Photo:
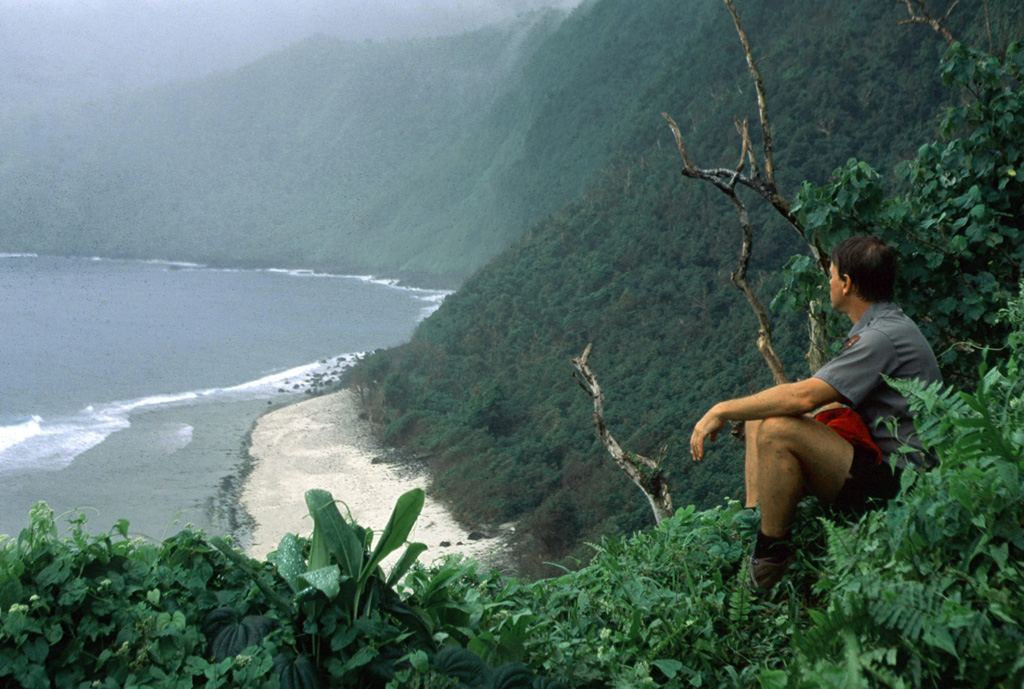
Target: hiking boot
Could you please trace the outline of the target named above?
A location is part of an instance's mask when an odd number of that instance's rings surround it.
[[[753,589],[767,592],[779,582],[794,559],[793,555],[769,557],[756,558],[752,556],[750,560],[748,586]]]

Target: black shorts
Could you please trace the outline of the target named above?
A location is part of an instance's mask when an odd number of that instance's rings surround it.
[[[860,447],[855,447],[850,472],[851,476],[847,479],[831,506],[832,510],[840,516],[855,517],[871,509],[884,506],[886,502],[898,494],[901,483],[899,470],[895,470],[886,462],[876,463],[875,454]]]

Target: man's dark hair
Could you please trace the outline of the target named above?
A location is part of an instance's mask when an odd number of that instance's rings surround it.
[[[840,276],[848,275],[860,297],[869,302],[892,301],[896,269],[896,253],[882,241],[874,237],[861,235],[849,238],[839,243],[832,252],[831,259]]]

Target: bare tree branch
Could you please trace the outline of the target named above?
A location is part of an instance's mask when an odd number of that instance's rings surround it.
[[[746,275],[752,251],[753,229],[747,208],[736,192],[735,185],[739,182],[751,188],[756,188],[749,178],[740,173],[748,157],[755,174],[757,170],[755,157],[751,149],[747,120],[735,122],[743,142],[743,147],[740,160],[735,170],[723,169],[700,169],[693,164],[685,145],[680,129],[672,117],[666,113],[662,113],[674,135],[684,161],[683,176],[709,181],[732,201],[737,210],[743,236],[738,268],[731,274],[732,282],[744,295],[756,315],[759,325],[758,348],[772,372],[773,378],[777,383],[789,382],[782,363],[773,346],[771,326],[767,311],[746,279]]]
[[[950,45],[956,42],[955,38],[945,27],[943,23],[948,21],[952,13],[961,0],[953,0],[944,15],[940,18],[936,18],[931,15],[924,0],[892,0],[898,4],[903,5],[907,10],[909,19],[900,22],[900,25],[915,24],[915,23],[928,25],[935,31]]]
[[[995,45],[992,30],[992,22],[990,12],[989,4],[988,0],[983,0],[983,4],[985,19],[986,30],[988,41],[988,49],[990,53],[995,53]]]
[[[752,240],[752,231],[747,210],[736,190],[737,185],[751,189],[771,204],[805,242],[820,271],[828,276],[829,258],[816,236],[809,235],[798,218],[794,215],[791,204],[778,190],[776,185],[772,135],[766,94],[763,79],[753,55],[750,43],[733,0],[723,0],[733,19],[755,87],[761,124],[763,172],[759,168],[750,134],[747,119],[734,121],[742,143],[741,158],[735,169],[719,168],[701,168],[696,165],[687,149],[680,129],[669,114],[662,112],[672,131],[684,163],[682,172],[684,176],[709,182],[730,198],[737,209],[744,235],[739,268],[732,276],[733,283],[745,294],[759,321],[758,347],[772,371],[774,379],[781,382],[787,379],[772,344],[770,323],[766,311],[746,281],[746,272]],[[808,308],[810,346],[806,357],[813,373],[825,360],[823,316]],[[742,174],[747,162],[750,162],[750,175]]]
[[[744,295],[756,315],[759,325],[758,348],[772,372],[773,378],[776,384],[789,382],[782,363],[774,349],[772,338],[771,324],[766,310],[749,283],[746,276],[752,251],[753,231],[747,208],[733,191],[727,194],[736,207],[743,235],[741,253],[738,268],[729,275],[733,283]]]
[[[592,342],[586,348],[581,356],[572,360],[575,370],[574,377],[594,403],[593,415],[595,432],[617,464],[644,493],[650,502],[656,522],[660,522],[674,514],[669,487],[664,479],[660,460],[655,460],[639,455],[623,451],[609,430],[605,421],[603,403],[603,392],[587,362],[592,349]]]
[[[737,167],[737,172],[741,171],[744,165],[744,156],[748,157],[751,165],[752,177],[757,178],[759,175],[758,165],[752,142],[749,134],[748,119],[744,118],[741,122],[737,117],[735,123],[737,130],[741,137],[743,144],[740,162]]]
[[[673,133],[679,151],[684,162],[684,175],[686,170],[692,170],[696,169],[687,151],[680,129],[673,119],[666,113],[662,111],[662,116],[668,121],[670,128]]]
[[[775,185],[775,171],[773,153],[772,135],[768,116],[767,101],[764,88],[763,80],[752,54],[748,38],[742,26],[739,15],[732,0],[724,0],[733,20],[743,46],[748,65],[754,82],[757,95],[762,132],[765,174],[768,183],[773,189]]]

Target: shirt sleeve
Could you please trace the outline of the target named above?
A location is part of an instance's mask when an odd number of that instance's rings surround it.
[[[866,330],[852,340],[842,352],[820,369],[814,376],[830,385],[853,406],[859,405],[875,387],[883,383],[881,373],[891,373],[896,367],[897,359],[896,350],[890,339],[884,334],[876,330]]]

